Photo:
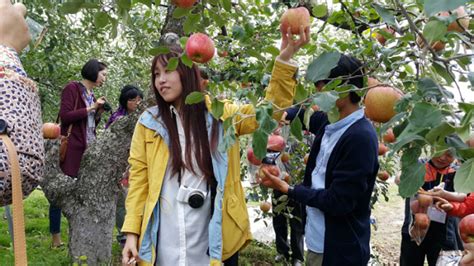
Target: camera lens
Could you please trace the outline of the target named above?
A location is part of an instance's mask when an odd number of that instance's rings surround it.
[[[197,192],[195,192],[189,197],[188,202],[188,204],[193,208],[200,208],[204,203],[204,197],[201,193]]]

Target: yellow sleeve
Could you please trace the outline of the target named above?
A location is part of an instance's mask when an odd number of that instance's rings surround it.
[[[265,100],[272,102],[274,110],[273,118],[279,121],[285,109],[292,105],[295,92],[296,84],[295,74],[298,67],[276,60],[274,66],[269,86],[266,90]],[[255,115],[255,110],[253,105],[249,104],[239,106],[226,101],[224,107],[224,114],[222,118],[224,120],[233,115],[237,114],[234,119],[236,132],[238,136],[252,133],[259,127]],[[250,115],[249,117],[245,117],[245,115]]]
[[[147,129],[139,123],[137,123],[132,139],[130,151],[130,156],[128,161],[130,165],[129,182],[129,188],[126,200],[126,217],[122,228],[122,232],[133,233],[140,235],[140,231],[146,199],[148,195],[148,188],[147,165],[145,135]]]

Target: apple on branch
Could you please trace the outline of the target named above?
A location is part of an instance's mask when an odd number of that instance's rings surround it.
[[[187,41],[185,49],[187,56],[193,61],[199,63],[205,63],[211,60],[215,53],[215,48],[214,43],[206,34],[200,33],[195,33],[190,36]]]

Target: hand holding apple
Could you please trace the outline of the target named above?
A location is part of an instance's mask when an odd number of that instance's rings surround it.
[[[453,205],[448,201],[443,198],[435,196],[435,197],[432,198],[435,200],[435,207],[440,210],[447,212],[451,211],[453,209]]]
[[[287,193],[288,191],[288,187],[289,185],[283,180],[279,178],[279,175],[275,175],[273,171],[268,167],[262,167],[261,170],[263,173],[263,177],[261,174],[261,178],[260,183],[265,186],[271,188],[281,191],[283,193]]]
[[[309,26],[306,27],[300,26],[299,33],[299,38],[295,40],[291,32],[291,28],[287,28],[287,31],[285,32],[282,31],[282,43],[281,45],[279,59],[285,61],[289,61],[300,48],[309,43],[311,37],[310,34],[310,30]]]
[[[469,266],[474,264],[474,243],[464,243],[464,248],[463,255],[460,262],[459,261],[459,266]]]

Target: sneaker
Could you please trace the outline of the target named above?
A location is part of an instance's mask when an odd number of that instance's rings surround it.
[[[283,262],[287,260],[285,256],[282,254],[278,254],[275,256],[275,260],[274,258],[275,262],[279,263],[282,262]]]
[[[297,260],[299,259],[294,259],[292,265],[293,266],[303,266],[304,265],[303,261]]]

